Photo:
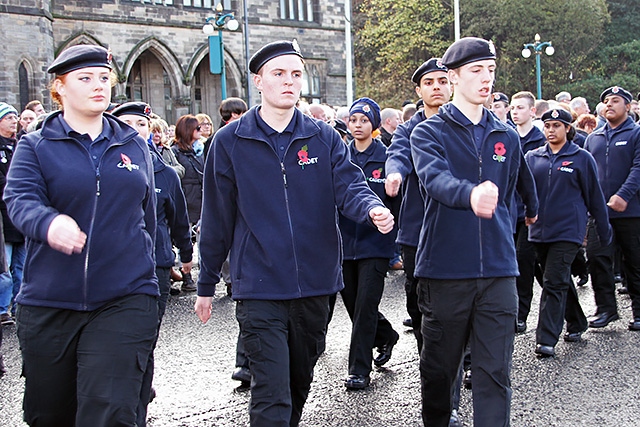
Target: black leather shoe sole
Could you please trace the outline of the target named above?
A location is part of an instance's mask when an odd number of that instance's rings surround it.
[[[379,354],[374,358],[373,362],[376,367],[381,367],[389,361],[392,354],[393,347],[396,345],[399,339],[399,335],[395,332],[395,338],[391,341],[387,342],[383,347],[378,350]]]
[[[526,322],[520,321],[518,321],[517,324],[516,333],[520,334],[525,332],[527,328]]]
[[[356,375],[350,375],[344,380],[344,384],[347,389],[354,390],[360,390],[365,388],[369,386],[370,382],[370,378],[368,376]]]
[[[566,333],[563,338],[565,342],[578,342],[582,340],[582,332],[576,332],[574,333]]]
[[[234,380],[243,382],[244,383],[250,383],[251,381],[251,374],[249,369],[244,367],[237,367],[232,374],[231,378]]]
[[[535,352],[538,357],[543,358],[553,357],[555,356],[555,352],[554,347],[550,346],[542,345],[538,344],[536,347]]]
[[[630,321],[628,325],[628,329],[632,331],[640,331],[640,318],[636,319],[633,320],[635,321]]]
[[[597,315],[594,319],[589,322],[589,327],[594,328],[602,328],[607,326],[611,322],[619,319],[618,313],[604,313]]]

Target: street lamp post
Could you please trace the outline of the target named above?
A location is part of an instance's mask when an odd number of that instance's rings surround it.
[[[226,89],[226,74],[224,56],[224,48],[222,28],[226,27],[229,31],[236,31],[239,27],[239,23],[234,16],[234,12],[224,10],[220,2],[216,7],[214,16],[206,18],[206,22],[202,29],[203,33],[208,35],[209,46],[210,68],[210,73],[221,75],[221,97],[223,101],[227,96]],[[217,28],[217,34],[214,33]]]
[[[534,43],[530,43],[524,44],[524,48],[521,53],[524,58],[529,58],[532,53],[531,48],[536,56],[536,68],[537,90],[537,99],[542,99],[541,69],[540,58],[543,48],[546,55],[550,56],[554,54],[555,50],[551,42],[540,42],[540,35],[536,34],[534,39]]]

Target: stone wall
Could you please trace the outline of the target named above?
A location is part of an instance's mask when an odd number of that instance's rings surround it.
[[[188,111],[193,92],[192,82],[200,64],[206,61],[208,50],[207,37],[201,32],[205,19],[213,14],[212,10],[182,6],[182,0],[173,0],[174,5],[163,6],[139,1],[117,0],[89,0],[37,1],[35,7],[33,1],[6,0],[0,7],[0,34],[7,43],[3,43],[0,52],[3,61],[0,65],[0,99],[19,106],[18,66],[22,60],[28,65],[33,97],[42,100],[47,107],[52,108],[46,88],[49,78],[46,74],[46,67],[61,50],[70,45],[81,43],[98,43],[112,50],[120,83],[114,90],[121,100],[124,95],[127,78],[136,60],[147,50],[156,56],[171,79],[173,99],[182,107],[181,111]],[[346,101],[345,93],[344,0],[317,0],[314,12],[317,22],[303,22],[279,19],[279,0],[261,2],[249,0],[248,9],[249,35],[249,56],[266,43],[281,39],[297,39],[305,57],[322,62],[321,91],[322,100],[333,105],[344,105]],[[246,98],[247,79],[243,8],[242,0],[232,0],[232,6],[241,25],[237,32],[223,31],[228,91]],[[251,105],[260,101],[257,91],[252,89]],[[211,76],[219,82],[220,76]]]

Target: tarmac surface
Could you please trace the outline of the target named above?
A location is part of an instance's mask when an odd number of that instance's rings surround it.
[[[581,342],[568,344],[561,339],[556,348],[556,358],[538,360],[533,353],[540,287],[535,285],[534,302],[526,333],[516,336],[512,375],[513,395],[511,413],[512,427],[598,427],[603,426],[638,427],[640,422],[640,332],[627,331],[627,323],[631,318],[629,297],[624,295],[617,296],[621,318],[604,329],[586,331]],[[212,319],[203,326],[193,312],[194,293],[172,297],[168,305],[156,351],[156,372],[154,384],[158,396],[149,406],[149,427],[227,427],[248,425],[249,392],[236,389],[239,383],[230,379],[235,359],[235,346],[238,330],[234,312],[235,304],[226,294],[224,287],[219,284],[214,302]],[[380,310],[392,323],[401,336],[387,365],[373,372],[371,386],[364,391],[347,391],[341,382],[347,374],[347,361],[351,323],[339,297],[327,337],[326,351],[316,366],[315,377],[301,422],[300,427],[330,426],[351,427],[378,426],[421,427],[420,405],[419,360],[414,337],[401,323],[406,316],[403,272],[389,272]],[[2,350],[8,373],[0,379],[0,425],[7,427],[23,426],[21,407],[23,380],[20,376],[20,356],[14,326],[5,326]],[[465,426],[473,426],[472,390],[462,389],[460,416]],[[577,290],[586,315],[593,314],[594,308],[592,289],[588,285]]]

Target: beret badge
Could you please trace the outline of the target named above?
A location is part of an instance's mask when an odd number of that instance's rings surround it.
[[[293,49],[299,54],[301,54],[300,46],[299,45],[296,39],[293,39],[292,44]]]

